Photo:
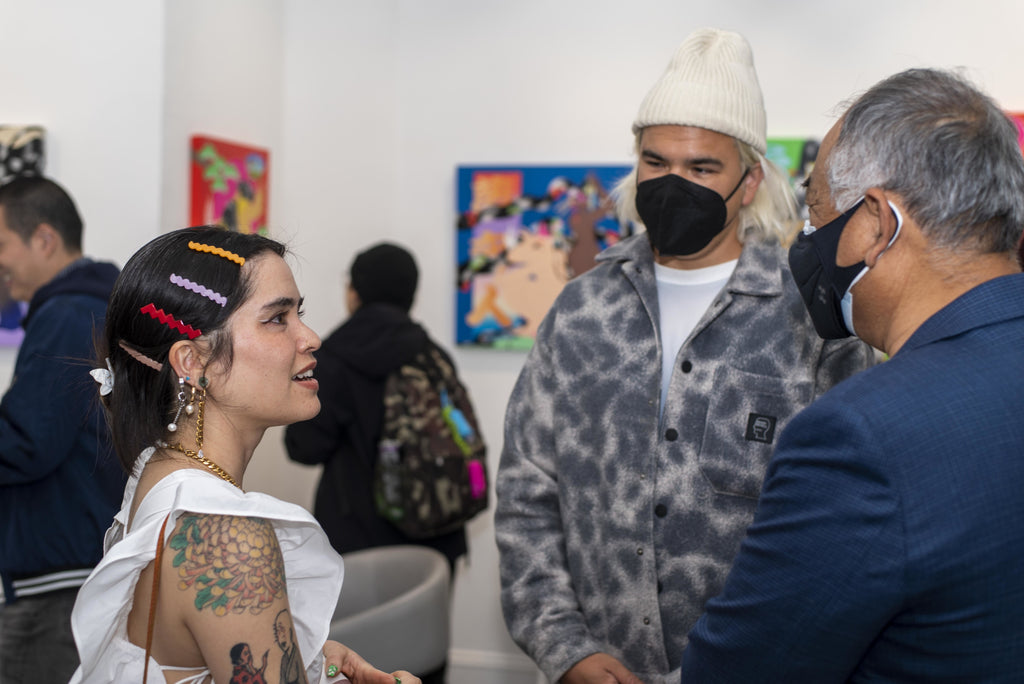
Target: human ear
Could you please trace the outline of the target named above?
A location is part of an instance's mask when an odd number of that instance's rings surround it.
[[[168,360],[176,376],[190,379],[188,384],[195,386],[204,369],[204,358],[197,344],[189,340],[181,340],[172,345],[168,354]]]
[[[42,251],[46,256],[52,256],[56,250],[60,243],[59,233],[50,224],[44,223],[40,223],[30,237],[30,241],[34,242]]]
[[[746,177],[743,182],[744,188],[741,206],[746,206],[753,202],[759,187],[764,178],[764,171],[760,163],[749,167]]]
[[[353,314],[362,305],[362,301],[354,287],[349,283],[346,289],[346,305],[349,315]]]
[[[872,188],[865,192],[864,202],[869,219],[871,232],[868,249],[864,256],[865,265],[870,268],[874,268],[878,260],[890,246],[894,239],[899,228],[900,222],[884,191],[879,188]]]

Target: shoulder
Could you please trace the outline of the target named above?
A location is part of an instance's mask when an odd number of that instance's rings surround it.
[[[603,318],[619,306],[633,307],[638,303],[631,295],[635,296],[637,291],[635,281],[646,278],[654,294],[653,257],[644,235],[634,236],[606,250],[599,255],[598,262],[594,267],[568,281],[557,296],[550,310],[553,317],[578,316]],[[644,242],[634,242],[640,237]]]
[[[167,540],[169,556],[165,564],[176,571],[179,590],[195,592],[191,602],[199,612],[208,609],[216,615],[238,614],[247,612],[259,613],[284,596],[285,572],[283,555],[272,522],[262,517],[222,514],[206,514],[186,511],[181,514]]]
[[[70,338],[83,332],[87,334],[83,341],[91,345],[93,330],[105,316],[107,305],[106,300],[90,294],[80,293],[60,293],[48,298],[37,306],[35,310],[30,310],[28,322],[26,326],[26,336],[57,330],[64,331],[63,337]]]
[[[854,374],[825,393],[800,413],[792,422],[793,430],[804,430],[809,434],[830,434],[835,438],[847,435],[876,433],[879,437],[890,430],[884,426],[904,421],[914,411],[913,407],[921,398],[921,389],[916,380],[923,378],[919,371],[903,368],[889,360]]]

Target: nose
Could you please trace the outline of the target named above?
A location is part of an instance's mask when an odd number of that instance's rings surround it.
[[[321,344],[321,339],[309,326],[304,323],[301,323],[303,333],[300,337],[300,347],[302,352],[307,353],[314,352],[320,348]]]

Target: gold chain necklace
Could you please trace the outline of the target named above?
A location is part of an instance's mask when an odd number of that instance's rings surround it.
[[[222,479],[241,489],[233,477],[224,469],[213,461],[205,457],[202,452],[205,394],[205,390],[200,396],[198,403],[196,434],[196,439],[198,450],[190,450],[183,447],[180,443],[176,444],[165,444],[167,448],[178,451],[188,457],[195,460]]]
[[[167,448],[178,451],[200,463],[219,477],[235,486],[240,488],[234,478],[225,470],[213,461],[207,458],[203,455],[201,450],[195,451],[186,449],[179,444],[168,444]]]

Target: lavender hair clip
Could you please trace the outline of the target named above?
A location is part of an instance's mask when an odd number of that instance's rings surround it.
[[[172,283],[201,295],[222,306],[226,306],[227,301],[226,297],[204,286],[172,273],[169,278]]]

